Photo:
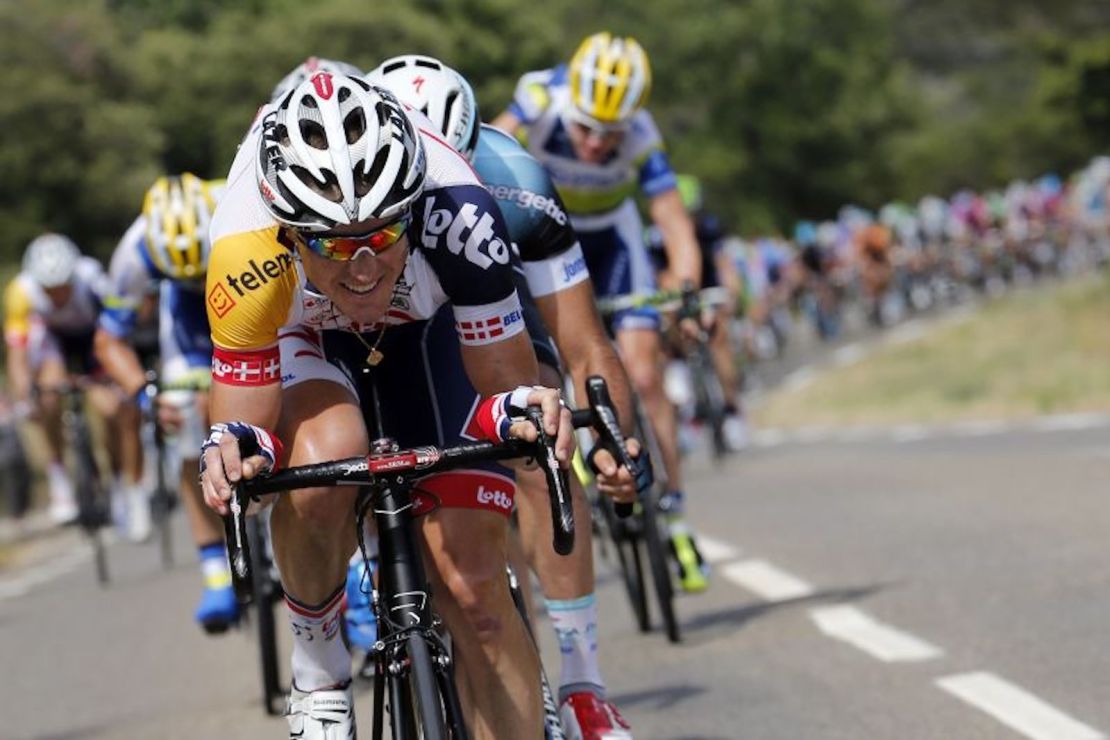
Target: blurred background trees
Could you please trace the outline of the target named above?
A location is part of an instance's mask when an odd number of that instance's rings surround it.
[[[487,119],[505,107],[519,74],[567,60],[582,36],[604,28],[638,37],[649,51],[656,76],[651,108],[665,134],[676,168],[702,175],[712,204],[744,234],[787,227],[798,217],[827,217],[847,201],[875,207],[892,198],[916,199],[928,192],[948,194],[962,187],[985,188],[1050,171],[1065,173],[1110,146],[1110,4],[1102,0],[682,0],[523,3],[515,0],[416,0],[406,3],[368,3],[357,0],[239,0],[8,0],[0,5],[0,131],[0,256],[15,260],[30,237],[47,228],[69,233],[89,250],[105,256],[138,209],[144,189],[159,172],[189,170],[205,176],[223,176],[254,113],[283,74],[309,55],[343,59],[367,69],[389,55],[415,51],[439,56],[471,77]]]

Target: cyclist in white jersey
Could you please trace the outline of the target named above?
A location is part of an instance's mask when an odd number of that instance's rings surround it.
[[[273,105],[264,107],[233,162],[226,192],[213,219],[206,299],[213,340],[212,431],[204,449],[202,484],[208,506],[226,514],[231,480],[265,471],[281,461],[295,464],[367,454],[369,440],[359,390],[370,378],[381,384],[379,420],[402,445],[536,433],[525,424],[500,424],[494,410],[532,402],[543,406],[546,430],[557,436],[556,455],[565,464],[573,450],[568,412],[559,408],[557,391],[535,387],[536,363],[513,284],[508,234],[496,204],[461,156],[441,139],[425,116],[403,108],[390,93],[355,78],[318,72]],[[503,553],[513,489],[502,472],[477,469],[422,479],[421,489],[434,493],[420,517],[437,609],[455,637],[456,674],[469,726],[474,737],[532,737],[542,730],[538,658],[508,594]],[[308,489],[279,498],[270,522],[294,637],[290,737],[303,738],[354,737],[349,655],[338,629],[348,559],[356,547],[351,515],[354,490]],[[267,427],[277,429],[290,445],[287,456]],[[436,313],[447,302],[453,307],[448,315]],[[483,487],[505,495],[481,496]],[[425,345],[430,334],[446,341]]]
[[[368,82],[389,88],[402,102],[427,114],[449,143],[467,157],[484,185],[493,193],[506,220],[518,264],[516,286],[524,304],[525,319],[540,365],[541,383],[555,387],[562,385],[561,365],[565,365],[581,399],[588,375],[604,376],[625,423],[631,418],[627,378],[597,313],[580,246],[547,172],[516,140],[491,126],[481,125],[477,103],[469,83],[457,72],[431,57],[408,55],[388,59],[367,75]],[[559,687],[560,717],[570,737],[631,739],[630,728],[607,698],[598,660],[598,633],[590,527],[579,527],[573,552],[564,558],[549,547],[551,526],[546,484],[540,470],[517,473],[517,517],[529,561],[539,577],[552,627],[560,644],[561,668]],[[576,521],[589,521],[591,510],[580,485],[571,477]],[[608,453],[600,452],[604,459],[596,464],[616,469]]]
[[[159,284],[158,347],[160,359],[159,380],[162,385],[195,385],[195,389],[167,390],[158,395],[157,417],[169,443],[174,445],[181,460],[179,489],[197,549],[204,585],[194,617],[209,634],[223,632],[238,619],[239,611],[227,562],[222,523],[217,515],[204,505],[198,481],[198,451],[207,428],[207,386],[210,379],[212,348],[205,306],[204,282],[210,248],[208,232],[211,216],[224,188],[223,181],[206,181],[188,172],[177,176],[158,178],[145,195],[142,212],[123,236],[110,261],[109,272],[111,287],[96,331],[95,346],[99,361],[128,397],[135,398],[141,407],[151,403],[146,394],[146,377],[140,358],[128,340],[133,337],[141,306],[152,282]]]
[[[493,121],[493,125],[515,135],[547,169],[566,206],[580,240],[597,295],[603,297],[655,291],[655,276],[643,242],[643,229],[633,196],[639,190],[648,198],[650,218],[659,229],[668,255],[670,288],[700,286],[701,259],[694,228],[684,206],[659,133],[649,112],[642,107],[650,90],[651,74],[648,58],[636,40],[597,33],[582,41],[570,64],[526,74],[520,79],[511,105]],[[658,312],[651,307],[617,312],[612,324],[619,349],[632,382],[655,426],[671,490],[664,498],[684,588],[695,592],[707,586],[705,562],[698,554],[683,516],[683,499],[675,411],[664,394]]]
[[[64,467],[60,400],[55,390],[75,375],[96,376],[101,373],[92,351],[93,334],[107,288],[106,276],[98,260],[83,255],[70,238],[57,234],[43,234],[32,241],[24,253],[21,272],[9,283],[4,296],[4,331],[7,348],[8,381],[19,416],[33,415],[43,423],[47,441],[47,478],[51,501],[49,514],[56,523],[74,521],[78,514],[72,486]],[[116,479],[113,485],[113,508],[120,528],[126,528],[127,502],[143,498],[141,490],[120,483],[119,470],[133,469],[139,456],[136,415],[120,402],[113,388],[100,384],[88,387],[87,394],[94,407],[110,424],[107,445]]]

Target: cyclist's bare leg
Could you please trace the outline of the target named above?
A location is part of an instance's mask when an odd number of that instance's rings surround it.
[[[62,455],[64,444],[61,421],[61,399],[56,390],[68,382],[68,374],[64,365],[60,358],[45,358],[36,373],[36,385],[40,392],[37,401],[42,427],[47,441],[48,463],[61,464],[63,460]]]
[[[271,517],[273,547],[286,595],[308,612],[325,607],[344,586],[348,560],[357,545],[352,511],[357,489],[353,487],[307,489],[279,497]],[[277,434],[285,445],[289,466],[367,454],[368,444],[361,410],[349,391],[335,383],[311,379],[283,391],[283,411]],[[321,624],[294,625],[293,682],[301,691],[311,691],[345,683],[350,677],[350,656],[338,635],[338,622],[320,630]]]
[[[653,425],[663,459],[663,464],[671,490],[682,490],[682,484],[677,443],[677,423],[674,408],[663,392],[663,378],[659,359],[661,355],[661,337],[658,331],[651,329],[632,329],[619,331],[616,336],[618,349],[633,387],[643,403],[647,415]]]
[[[441,508],[421,518],[426,561],[434,565],[427,570],[436,599],[435,607],[449,628],[457,661],[455,674],[468,725],[474,738],[528,738],[542,735],[542,710],[539,656],[512,602],[505,573],[507,556],[508,520],[500,514],[487,511]]]
[[[710,348],[713,358],[713,362],[725,396],[726,402],[738,404],[739,400],[739,373],[733,350],[729,329],[729,324],[732,314],[731,306],[726,305],[716,308],[715,325],[710,337]]]
[[[143,464],[139,434],[140,415],[135,404],[121,402],[118,389],[114,386],[94,385],[87,390],[87,396],[92,407],[105,423],[107,433],[104,441],[110,459],[112,472],[124,476],[128,484],[137,484],[141,482]]]

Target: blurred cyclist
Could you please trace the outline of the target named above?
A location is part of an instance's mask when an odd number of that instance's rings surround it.
[[[99,376],[100,368],[93,353],[94,330],[106,290],[106,278],[101,264],[92,257],[83,256],[75,243],[67,237],[49,232],[34,239],[24,253],[21,272],[9,284],[4,295],[4,329],[7,348],[7,370],[12,397],[19,415],[32,415],[44,425],[47,442],[47,481],[51,499],[50,516],[58,524],[73,521],[78,514],[72,486],[64,467],[60,400],[57,391],[77,376]],[[108,424],[106,442],[115,479],[112,488],[113,515],[118,526],[134,539],[141,539],[149,529],[149,512],[139,479],[140,459],[136,413],[121,402],[116,389],[102,384],[88,387],[86,395]],[[128,471],[128,482],[123,485],[118,474],[123,468]]]
[[[238,619],[238,605],[231,585],[220,517],[204,506],[198,481],[198,452],[207,428],[207,387],[210,376],[212,348],[205,306],[204,285],[210,249],[208,229],[223,183],[202,180],[189,172],[176,176],[159,178],[146,193],[141,214],[123,236],[112,257],[109,270],[111,288],[96,331],[95,344],[97,358],[114,381],[143,407],[153,401],[145,395],[146,376],[138,355],[127,340],[133,336],[137,317],[152,281],[161,283],[159,317],[160,382],[165,385],[195,384],[199,392],[176,390],[159,394],[157,416],[169,438],[175,438],[182,461],[179,486],[198,551],[204,583],[201,599],[195,611],[196,620],[208,633],[221,632]]]
[[[662,139],[649,112],[643,108],[651,88],[651,70],[646,53],[635,39],[602,32],[589,36],[581,43],[569,64],[525,74],[519,81],[512,104],[493,121],[493,125],[520,138],[530,153],[547,168],[565,204],[583,248],[585,261],[599,298],[655,291],[655,278],[643,241],[643,229],[633,194],[638,190],[646,196],[652,221],[660,228],[670,261],[668,288],[699,287],[701,264],[694,228],[678,193],[677,180],[664,151]],[[611,324],[624,364],[655,428],[671,489],[660,503],[667,513],[683,588],[694,592],[707,586],[707,567],[697,550],[685,519],[675,409],[664,394],[661,355],[660,316],[653,307],[618,311]]]

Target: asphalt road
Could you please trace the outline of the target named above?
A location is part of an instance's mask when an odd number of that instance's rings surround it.
[[[917,441],[871,440],[852,443],[787,444],[749,451],[716,468],[696,458],[691,465],[692,517],[716,562],[711,591],[679,600],[686,641],[673,647],[659,634],[637,634],[619,585],[606,562],[599,565],[603,663],[610,691],[640,738],[1093,738],[1110,729],[1110,581],[1105,534],[1110,513],[1104,482],[1110,463],[1110,430],[1098,427],[1068,431],[1027,431],[938,437]],[[97,588],[80,540],[65,535],[39,543],[35,569],[0,573],[1,738],[283,738],[284,720],[264,717],[260,707],[253,634],[246,629],[216,639],[204,637],[190,619],[199,581],[182,536],[178,569],[161,571],[154,547],[118,545],[111,550],[112,586]],[[553,673],[558,661],[545,626],[545,648]],[[370,703],[364,687],[359,711]]]

